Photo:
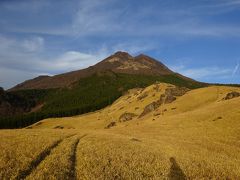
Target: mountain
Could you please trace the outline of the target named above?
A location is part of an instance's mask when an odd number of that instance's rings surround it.
[[[143,88],[157,82],[161,82],[173,84],[181,87],[185,87],[191,89],[207,86],[207,84],[196,81],[172,71],[160,62],[146,55],[141,55],[134,57],[125,52],[117,52],[93,66],[80,70],[54,76],[40,76],[31,80],[26,81],[5,92],[15,98],[12,99],[20,103],[25,102],[21,106],[23,110],[16,113],[11,112],[9,113],[2,113],[0,119],[0,128],[10,128],[25,127],[42,119],[50,117],[60,117],[77,115],[101,109],[109,105],[131,88]],[[9,109],[8,105],[3,103],[3,109]],[[18,109],[19,104],[12,104],[14,109],[15,105]]]
[[[120,73],[127,74],[160,76],[163,75],[175,75],[181,78],[187,79],[188,81],[197,82],[193,80],[185,77],[172,71],[162,63],[148,56],[142,54],[134,57],[129,54],[125,52],[121,52],[119,51],[103,60],[95,65],[84,69],[70,72],[53,76],[40,76],[31,80],[26,81],[10,89],[10,91],[13,91],[25,89],[44,89],[57,88],[68,87],[79,80],[90,76],[96,73],[107,71],[111,71],[115,73]]]

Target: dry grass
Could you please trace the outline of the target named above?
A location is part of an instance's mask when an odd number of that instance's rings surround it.
[[[57,147],[52,150],[50,155],[45,158],[31,173],[26,179],[74,179],[75,175],[75,159],[76,145],[77,147],[79,141],[79,137],[77,136],[72,136],[74,137],[67,138],[62,141]]]
[[[93,134],[83,139],[80,146],[78,147],[77,156],[77,160],[78,164],[77,169],[77,174],[79,179],[140,179],[153,178],[157,179],[165,177],[167,175],[169,167],[168,166],[168,159],[153,149],[150,149],[143,143],[139,140],[137,141],[127,136],[125,137],[120,135],[106,134],[100,134]]]
[[[239,107],[240,97],[228,100],[222,100],[228,93],[233,91],[240,92],[240,88],[220,87],[215,86],[191,91],[169,104],[165,104],[141,118],[135,117],[131,121],[119,122],[119,117],[126,112],[134,113],[139,116],[143,111],[145,106],[159,99],[169,85],[162,84],[157,87],[153,85],[143,90],[139,89],[131,90],[112,105],[102,110],[96,112],[74,117],[49,119],[42,121],[39,125],[34,125],[32,130],[0,131],[0,135],[4,138],[0,143],[0,155],[1,179],[15,178],[21,171],[29,167],[30,163],[45,149],[60,139],[64,139],[38,164],[31,171],[28,178],[33,179],[67,179],[75,177],[79,179],[190,179],[240,179],[240,112]],[[81,139],[77,147],[76,145],[77,139],[85,133],[89,134]],[[115,121],[117,125],[105,130],[108,124]],[[71,134],[78,134],[69,138],[63,138]],[[143,94],[149,94],[145,98],[139,99]],[[53,129],[58,126],[65,129]]]
[[[1,138],[0,147],[0,179],[15,179],[21,172],[30,168],[29,166],[34,159],[37,159],[38,155],[46,149],[53,145],[55,143],[68,134],[68,132],[65,133],[61,132],[42,130],[37,131],[35,130],[1,130],[0,133]]]
[[[160,179],[169,178],[173,176],[180,178],[185,177],[192,179],[210,179],[214,178],[219,179],[224,179],[228,178],[233,179],[239,179],[240,175],[240,162],[239,147],[235,143],[231,144],[229,143],[217,142],[213,139],[204,137],[199,139],[195,137],[187,138],[186,135],[179,136],[179,132],[176,133],[172,131],[169,133],[164,135],[160,135],[157,133],[146,134],[141,133],[140,135],[136,134],[131,136],[122,134],[100,133],[93,134],[83,139],[77,151],[78,159],[78,175],[79,179],[108,179],[144,179],[148,178],[153,179]],[[170,160],[174,158],[175,164]],[[177,171],[181,171],[180,175],[176,172]],[[173,168],[177,170],[175,171],[170,170]]]

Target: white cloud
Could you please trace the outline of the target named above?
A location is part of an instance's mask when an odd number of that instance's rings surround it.
[[[25,47],[26,51],[33,52],[39,51],[43,49],[44,45],[44,39],[41,37],[32,37],[34,38],[24,40],[22,45],[24,49]]]
[[[66,51],[61,53],[57,56],[47,57],[42,54],[48,54],[44,47],[44,39],[40,37],[34,37],[22,39],[18,39],[10,38],[4,36],[0,36],[0,86],[3,86],[4,88],[8,88],[27,79],[35,77],[39,75],[48,74],[54,75],[59,73],[63,73],[69,71],[85,68],[96,63],[100,60],[106,57],[109,51],[104,49],[100,49],[99,51],[87,53],[76,51]]]
[[[68,51],[55,58],[51,58],[47,59],[40,57],[36,54],[34,55],[30,54],[24,55],[23,54],[13,57],[14,55],[10,57],[5,57],[9,60],[0,61],[0,86],[3,86],[5,88],[9,88],[28,79],[30,79],[40,75],[53,75],[79,69],[85,68],[98,62],[101,58],[105,57],[105,54],[88,54],[75,51]],[[0,56],[1,58],[1,53]]]
[[[174,71],[184,75],[191,78],[202,81],[207,81],[216,80],[216,79],[220,80],[228,78],[231,78],[232,70],[231,68],[222,68],[214,66],[212,67],[198,67],[200,68],[187,67],[184,65],[182,64],[178,66],[171,66],[171,69]]]
[[[48,59],[47,63],[41,68],[44,68],[51,72],[52,71],[63,72],[81,69],[88,67],[95,64],[100,60],[106,57],[106,55],[103,51],[103,53],[98,53],[96,52],[92,54],[84,53],[76,51],[68,51],[62,54],[58,57],[50,59]],[[50,66],[50,64],[54,64],[55,66],[51,68],[46,68]]]
[[[124,10],[115,7],[111,7],[110,5],[117,1],[115,0],[111,1],[109,0],[105,0],[101,1],[93,0],[91,2],[86,0],[81,0],[83,1],[80,1],[78,10],[74,16],[72,25],[73,31],[76,36],[86,35],[98,33],[103,33],[100,35],[110,35],[109,32],[118,32],[123,29],[119,20],[118,22],[118,17],[121,15]]]
[[[33,71],[39,69],[44,61],[41,61],[40,54],[44,48],[44,39],[41,37],[35,36],[37,37],[33,37],[22,39],[11,38],[0,35],[0,66],[2,69],[5,68],[9,70],[10,69],[20,71],[26,71],[26,74],[27,73],[32,70]]]
[[[221,77],[219,78],[224,77],[230,74],[231,70],[232,69],[225,69],[217,67],[203,67],[205,68],[188,69],[184,69],[186,70],[182,71],[182,74],[187,75],[185,76],[201,79],[199,78],[204,78],[219,77],[219,76]]]
[[[100,53],[90,54],[74,51],[68,51],[61,53],[56,57],[52,57],[46,58],[41,56],[40,51],[44,49],[44,39],[40,37],[34,37],[22,39],[17,39],[0,36],[0,86],[3,86],[5,88],[9,88],[25,80],[30,79],[39,75],[52,74],[60,73],[83,68],[93,64],[100,60],[99,58],[104,57]]]
[[[0,55],[3,54],[10,54],[11,51],[14,50],[14,52],[21,52],[19,53],[26,52],[38,52],[42,50],[44,46],[44,40],[43,38],[38,36],[27,38],[23,40],[11,38],[5,37],[1,35],[0,36]]]

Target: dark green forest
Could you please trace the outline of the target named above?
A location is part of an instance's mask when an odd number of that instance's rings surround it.
[[[12,92],[15,94],[26,99],[26,102],[30,103],[31,107],[35,105],[40,102],[44,103],[43,107],[40,111],[36,112],[29,113],[22,115],[7,117],[0,117],[0,128],[20,128],[25,127],[45,118],[56,117],[63,117],[76,115],[98,110],[105,107],[110,104],[111,104],[125,92],[132,88],[142,88],[150,85],[156,82],[164,82],[172,84],[179,86],[183,86],[192,89],[202,87],[207,85],[202,83],[187,80],[180,77],[176,75],[156,76],[137,75],[123,74],[118,74],[111,72],[101,72],[80,80],[76,83],[71,86],[72,87],[58,89],[40,90],[24,90]]]

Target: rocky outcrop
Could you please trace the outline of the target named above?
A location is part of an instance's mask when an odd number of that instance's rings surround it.
[[[167,104],[172,102],[176,100],[177,99],[176,97],[184,95],[185,93],[189,91],[189,89],[184,87],[177,87],[173,88],[170,88],[166,89],[165,94],[164,103],[166,103]]]
[[[170,88],[166,89],[166,90],[165,94],[168,95],[177,96],[181,96],[185,94],[185,93],[189,91],[189,89],[184,87],[176,87],[174,88]]]
[[[110,122],[105,128],[106,129],[108,129],[112,127],[116,126],[116,122],[112,121],[114,122]]]
[[[226,95],[227,96],[223,98],[223,100],[227,100],[235,98],[240,96],[240,93],[238,92],[237,92],[234,91],[229,93]]]
[[[147,97],[148,95],[146,92],[136,98],[139,100],[141,100]]]
[[[176,100],[176,97],[172,95],[167,95],[164,101],[165,104],[171,103]]]
[[[125,122],[133,119],[136,115],[133,113],[124,113],[119,117],[119,121],[121,122]]]
[[[165,93],[160,96],[159,100],[153,102],[149,104],[145,107],[143,112],[140,114],[139,118],[146,115],[147,114],[155,110],[160,106],[163,104],[166,104],[171,103],[177,99],[176,97],[178,96],[182,96],[183,95],[188,91],[189,91],[189,89],[182,87],[177,87],[173,88],[170,88],[166,89]]]
[[[159,107],[160,106],[160,102],[159,101],[155,101],[149,104],[145,107],[143,112],[140,114],[139,118],[153,111]]]

